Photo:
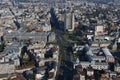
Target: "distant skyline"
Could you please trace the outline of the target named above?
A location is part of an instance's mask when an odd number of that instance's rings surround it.
[[[19,2],[23,1],[22,2],[35,1],[40,1],[44,2],[53,1],[86,1],[84,0],[8,0],[11,1],[21,1]],[[93,3],[93,1],[97,2],[95,1],[100,2],[109,2],[113,1],[111,2],[116,1],[120,1],[118,0],[85,0],[88,1],[92,1]],[[6,1],[4,0],[0,0],[1,1]]]

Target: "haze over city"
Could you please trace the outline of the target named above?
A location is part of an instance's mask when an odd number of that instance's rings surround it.
[[[0,80],[120,80],[120,0],[0,0]]]

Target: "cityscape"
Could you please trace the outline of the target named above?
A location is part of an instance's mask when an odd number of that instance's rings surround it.
[[[0,80],[120,80],[120,0],[0,0]]]

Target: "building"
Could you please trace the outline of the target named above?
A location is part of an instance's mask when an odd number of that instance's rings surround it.
[[[80,75],[80,80],[85,80],[85,75]]]
[[[94,70],[92,69],[87,69],[87,76],[93,76],[94,74]]]
[[[66,13],[65,16],[65,20],[64,23],[65,21],[64,27],[65,25],[65,30],[70,31],[74,31],[74,13]]]
[[[17,58],[12,61],[14,61],[14,65],[17,66],[21,65],[20,64],[20,62],[19,58]]]
[[[106,58],[106,62],[110,62],[114,63],[115,61],[114,57],[112,55],[108,49],[106,48],[102,48],[102,50]]]
[[[109,80],[109,73],[103,73],[105,74],[101,74],[100,80]]]
[[[117,61],[114,68],[114,70],[118,73],[120,73],[120,65]]]
[[[85,69],[92,63],[88,62],[80,62],[80,66],[81,64],[82,68],[86,68]]]
[[[109,80],[117,80],[117,74],[118,73],[114,72],[111,71],[109,76],[110,76]]]
[[[85,46],[79,45],[74,44],[73,48],[72,46],[73,53],[77,53],[78,51],[82,51],[84,47]]]
[[[15,72],[15,68],[14,64],[8,63],[1,63],[0,66],[0,74],[10,74]]]
[[[48,22],[42,22],[42,20],[40,24],[35,24],[37,23],[28,25],[29,26],[25,28],[29,31],[33,31],[33,30],[37,32],[47,32],[51,31],[51,24]]]
[[[107,70],[109,67],[108,63],[104,62],[94,62],[96,63],[92,63],[91,66],[93,69],[98,70]]]
[[[91,48],[87,47],[84,47],[89,49],[86,49],[85,53],[85,57],[89,60],[87,61],[83,61],[85,62],[81,61],[76,63],[78,64],[74,63],[74,66],[79,65],[81,65],[83,69],[84,67],[85,69],[89,67],[90,66],[93,68],[91,69],[98,70],[103,70],[101,69],[106,70],[110,69],[109,68],[109,64],[107,63],[111,62],[109,63],[114,63],[114,58],[107,48],[93,47],[89,47]]]
[[[6,42],[10,42],[14,40],[23,41],[29,41],[29,40],[33,42],[40,42],[44,41],[45,43],[48,42],[53,42],[55,39],[55,33],[53,32],[22,32],[24,33],[16,32],[10,32],[12,33],[7,33],[4,35],[4,39]]]
[[[93,56],[92,59],[93,61],[100,62],[105,62],[105,60],[106,60],[104,56]]]
[[[41,80],[45,74],[45,71],[46,67],[42,66],[44,67],[41,67],[37,68],[37,71],[35,75],[35,80]]]
[[[107,37],[103,36],[94,36],[94,40],[91,45],[92,46],[94,46],[99,47],[97,46],[102,47],[107,47],[111,44],[111,40],[110,37],[105,36]]]
[[[46,44],[43,40],[42,42],[33,44],[31,45],[29,45],[28,49],[34,49],[34,51],[37,51],[37,49],[44,48]]]
[[[0,56],[0,63],[5,62],[5,61],[4,57]]]
[[[103,26],[99,25],[101,26],[96,26],[95,29],[95,35],[102,35],[107,34],[107,33],[104,28],[104,26]]]
[[[85,75],[81,75],[78,74],[74,75],[73,80],[85,80]]]
[[[115,62],[114,56],[110,53],[109,49],[105,48],[95,47],[91,47],[87,50],[89,51],[86,51],[86,56],[88,59],[88,60],[92,62],[93,61],[102,62],[100,61],[104,62],[108,62],[113,63]]]
[[[103,32],[103,28],[104,30],[103,26],[96,26],[95,29],[95,35],[96,35]]]

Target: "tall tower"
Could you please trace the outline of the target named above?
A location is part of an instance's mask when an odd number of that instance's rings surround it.
[[[64,26],[65,30],[70,31],[68,32],[74,31],[74,13],[72,12],[73,13],[69,12],[71,13],[66,13],[65,16],[65,22],[64,20],[65,24]]]

